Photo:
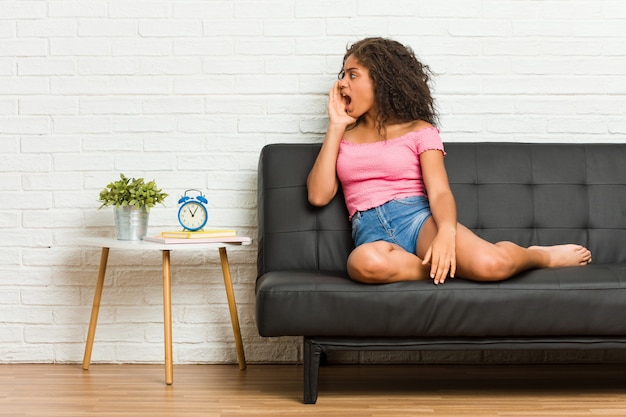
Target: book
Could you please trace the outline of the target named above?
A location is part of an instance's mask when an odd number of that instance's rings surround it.
[[[247,237],[236,236],[216,237],[210,237],[189,239],[183,238],[168,238],[157,235],[155,236],[144,236],[143,240],[149,242],[159,243],[164,244],[186,244],[215,243],[239,243],[244,244],[251,243],[251,238]]]
[[[236,230],[230,229],[205,229],[197,231],[164,231],[161,233],[161,237],[166,238],[191,239],[209,238],[216,237],[227,237],[236,236]]]

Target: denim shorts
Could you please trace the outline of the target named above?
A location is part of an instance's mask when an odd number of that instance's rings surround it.
[[[384,241],[399,245],[408,252],[416,254],[418,237],[422,227],[431,214],[429,203],[427,197],[420,196],[392,200],[380,206],[364,211],[356,212],[352,219],[352,236],[356,246],[375,241]]]

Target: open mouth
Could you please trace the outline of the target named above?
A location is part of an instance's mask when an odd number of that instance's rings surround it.
[[[346,106],[346,111],[349,112],[350,112],[351,109],[348,109],[348,106],[350,106],[352,100],[350,96],[343,94],[342,97]]]

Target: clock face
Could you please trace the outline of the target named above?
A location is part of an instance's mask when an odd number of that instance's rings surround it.
[[[190,201],[181,206],[179,210],[179,215],[178,215],[180,224],[186,229],[193,231],[201,229],[205,225],[207,221],[207,211],[205,207],[201,204],[194,201]]]

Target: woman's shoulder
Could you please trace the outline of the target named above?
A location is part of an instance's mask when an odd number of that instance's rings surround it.
[[[367,129],[361,126],[357,126],[353,129],[349,129],[344,133],[343,140],[346,142],[354,144],[363,144],[387,141],[400,138],[404,138],[418,134],[422,134],[430,131],[438,133],[438,129],[430,123],[423,120],[416,120],[408,122],[388,125],[386,129],[386,138],[381,138],[378,131],[371,129]]]
[[[430,123],[422,120],[418,120],[416,121],[410,122],[399,125],[395,125],[395,129],[391,130],[388,130],[388,139],[392,139],[412,136],[426,134],[436,132],[434,133],[438,134],[438,129]]]

